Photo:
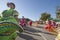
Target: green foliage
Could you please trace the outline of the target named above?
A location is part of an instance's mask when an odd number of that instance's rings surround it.
[[[44,21],[45,21],[49,18],[51,18],[51,15],[47,13],[43,13],[42,12],[41,17],[40,19]]]

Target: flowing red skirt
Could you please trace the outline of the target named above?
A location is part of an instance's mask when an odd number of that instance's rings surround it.
[[[45,29],[50,32],[53,32],[55,28],[51,25],[46,25]]]

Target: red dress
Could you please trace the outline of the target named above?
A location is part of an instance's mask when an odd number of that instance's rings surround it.
[[[48,21],[48,23],[45,28],[47,31],[52,32],[54,31],[54,27],[51,25],[51,21]]]
[[[21,26],[25,26],[25,19],[23,18],[20,20],[20,24]]]
[[[29,25],[32,26],[32,21],[31,22],[30,20]]]

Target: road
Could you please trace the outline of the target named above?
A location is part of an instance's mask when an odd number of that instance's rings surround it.
[[[43,27],[39,26],[40,27],[24,27],[24,32],[20,34],[21,33],[17,33],[18,35],[16,39],[17,40],[55,40],[56,36],[57,35],[53,35],[47,32]]]

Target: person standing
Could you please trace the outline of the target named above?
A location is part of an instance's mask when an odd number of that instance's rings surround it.
[[[53,29],[51,20],[48,20],[47,24],[45,28],[47,31],[52,32],[54,31],[54,27]]]
[[[32,21],[30,19],[29,24],[29,26],[32,26]]]
[[[56,22],[52,20],[52,27],[55,28],[56,28]]]
[[[20,25],[23,27],[27,25],[26,24],[24,16],[23,15],[20,21]]]

